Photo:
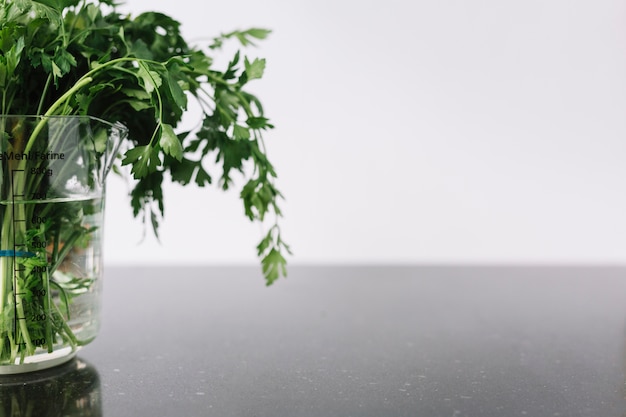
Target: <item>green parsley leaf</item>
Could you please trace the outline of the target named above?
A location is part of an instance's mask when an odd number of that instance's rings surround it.
[[[272,284],[281,276],[286,276],[287,272],[286,268],[287,262],[285,258],[279,250],[272,248],[262,259],[262,266],[263,272],[266,278],[266,282],[268,286]]]
[[[246,140],[251,138],[249,137],[251,137],[249,129],[237,124],[234,125],[233,133],[233,137],[236,139]]]
[[[172,73],[178,73],[181,69],[176,65],[172,66],[166,74],[166,79],[168,90],[169,96],[177,107],[183,110],[187,108],[187,97],[184,92],[181,86],[175,79],[172,75]]]
[[[122,149],[126,149],[122,159],[113,158],[113,172],[124,172],[121,166],[128,166],[135,185],[131,193],[131,206],[134,215],[157,232],[163,211],[163,177],[183,185],[192,184],[202,187],[212,183],[212,162],[216,167],[220,187],[227,189],[235,184],[235,174],[245,178],[239,196],[242,200],[246,217],[257,222],[273,215],[277,222],[281,214],[277,202],[281,195],[273,184],[276,174],[266,155],[261,133],[273,127],[265,115],[261,101],[246,90],[247,82],[264,77],[267,60],[260,58],[248,59],[238,49],[230,56],[216,58],[213,54],[227,42],[237,42],[246,47],[267,37],[271,31],[260,28],[251,28],[218,35],[208,47],[208,51],[190,46],[182,36],[179,22],[161,13],[149,11],[134,17],[116,10],[118,0],[0,0],[0,88],[2,95],[0,114],[36,114],[92,116],[125,125],[129,132]],[[272,231],[271,238],[258,250],[268,282],[272,282],[281,274],[286,246]],[[177,132],[192,98],[199,106],[202,122],[187,133]],[[99,132],[95,145],[102,151],[105,142]],[[226,62],[226,69],[217,68],[216,62]]]
[[[144,177],[153,172],[157,169],[161,162],[158,153],[158,149],[149,145],[144,146],[138,146],[127,151],[123,160],[122,161],[122,165],[127,165],[132,164],[131,174],[133,173],[135,180]]]
[[[145,63],[140,63],[138,71],[138,76],[141,80],[144,88],[147,93],[150,94],[161,86],[162,82],[160,75],[156,72],[149,69]]]
[[[266,63],[266,59],[255,59],[251,64],[246,57],[244,61],[245,69],[245,73],[247,76],[247,81],[254,79],[258,79],[262,78],[265,69]]]
[[[161,136],[159,142],[161,147],[165,153],[175,158],[179,161],[182,161],[183,155],[183,149],[181,144],[171,125],[167,124],[161,124]]]
[[[212,180],[211,176],[208,173],[202,166],[199,162],[196,168],[198,168],[195,181],[196,183],[199,187],[203,187],[207,184],[211,184]]]

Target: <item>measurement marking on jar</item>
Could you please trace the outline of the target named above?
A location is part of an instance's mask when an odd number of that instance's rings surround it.
[[[20,173],[24,173],[26,171],[22,169],[12,169],[11,172],[11,191],[13,203],[15,202],[15,197],[24,197],[24,194],[17,194],[15,188],[15,175]],[[19,191],[23,192],[23,189]]]
[[[50,177],[53,176],[53,170],[49,168],[43,167],[38,167],[36,168],[31,168],[30,172],[32,176],[33,175],[41,175]]]
[[[32,241],[31,243],[31,247],[35,249],[42,249],[46,248],[47,244],[47,242],[43,241]]]
[[[18,255],[19,251],[27,246],[24,243],[20,244],[17,243],[17,234],[18,224],[25,224],[25,218],[18,218],[16,211],[16,202],[19,198],[23,199],[25,196],[23,186],[24,188],[24,178],[25,170],[15,169],[11,169],[11,195],[12,209],[11,207],[13,226],[13,271],[13,286],[14,322],[14,340],[18,340],[18,324],[19,320],[26,320],[22,317],[19,317],[18,311],[18,297],[20,297],[17,292],[18,286],[19,273],[24,271],[25,267],[18,267]],[[21,174],[22,176],[22,182],[21,180],[22,189],[18,190],[16,183],[16,177]]]

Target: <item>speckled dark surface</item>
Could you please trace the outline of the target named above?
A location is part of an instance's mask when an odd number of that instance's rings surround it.
[[[355,267],[347,266],[292,267],[289,278],[266,289],[258,268],[106,268],[103,318],[101,335],[66,366],[28,376],[24,380],[0,381],[0,411],[33,409],[43,410],[31,415],[131,417],[154,416],[370,416],[455,417],[526,416],[549,417],[603,416],[622,417],[626,411],[626,268],[596,267]]]

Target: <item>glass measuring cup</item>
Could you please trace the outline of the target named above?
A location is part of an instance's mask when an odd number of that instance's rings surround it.
[[[126,130],[122,127],[92,117],[72,116],[0,116],[0,374],[11,374],[43,369],[65,362],[76,354],[77,349],[93,340],[98,332],[102,265],[101,250],[105,189],[105,179]]]

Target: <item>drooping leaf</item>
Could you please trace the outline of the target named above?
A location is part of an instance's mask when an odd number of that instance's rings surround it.
[[[123,160],[122,161],[122,165],[132,165],[131,171],[136,179],[142,178],[155,171],[161,163],[158,153],[158,149],[149,145],[138,146],[127,151]]]
[[[182,161],[183,155],[183,149],[180,141],[174,131],[173,127],[168,124],[162,124],[161,129],[161,135],[159,143],[164,152],[169,155],[173,157],[179,161]]]
[[[245,140],[250,139],[251,135],[249,129],[246,128],[238,124],[235,124],[233,130],[233,137],[236,139]]]
[[[193,175],[196,169],[196,162],[186,158],[183,158],[179,161],[175,162],[170,165],[170,173],[173,181],[181,184],[182,185],[186,185],[190,183]]]
[[[208,172],[202,167],[201,163],[198,163],[196,176],[195,181],[195,182],[199,187],[203,187],[207,184],[211,184],[212,180],[212,179]]]
[[[262,78],[265,69],[266,63],[266,59],[256,59],[250,63],[246,57],[245,61],[245,73],[247,76],[247,82],[254,79],[258,79]]]
[[[287,272],[286,268],[287,262],[285,258],[278,249],[272,248],[262,259],[262,268],[266,279],[266,283],[268,286],[273,284],[280,276],[286,276]]]

